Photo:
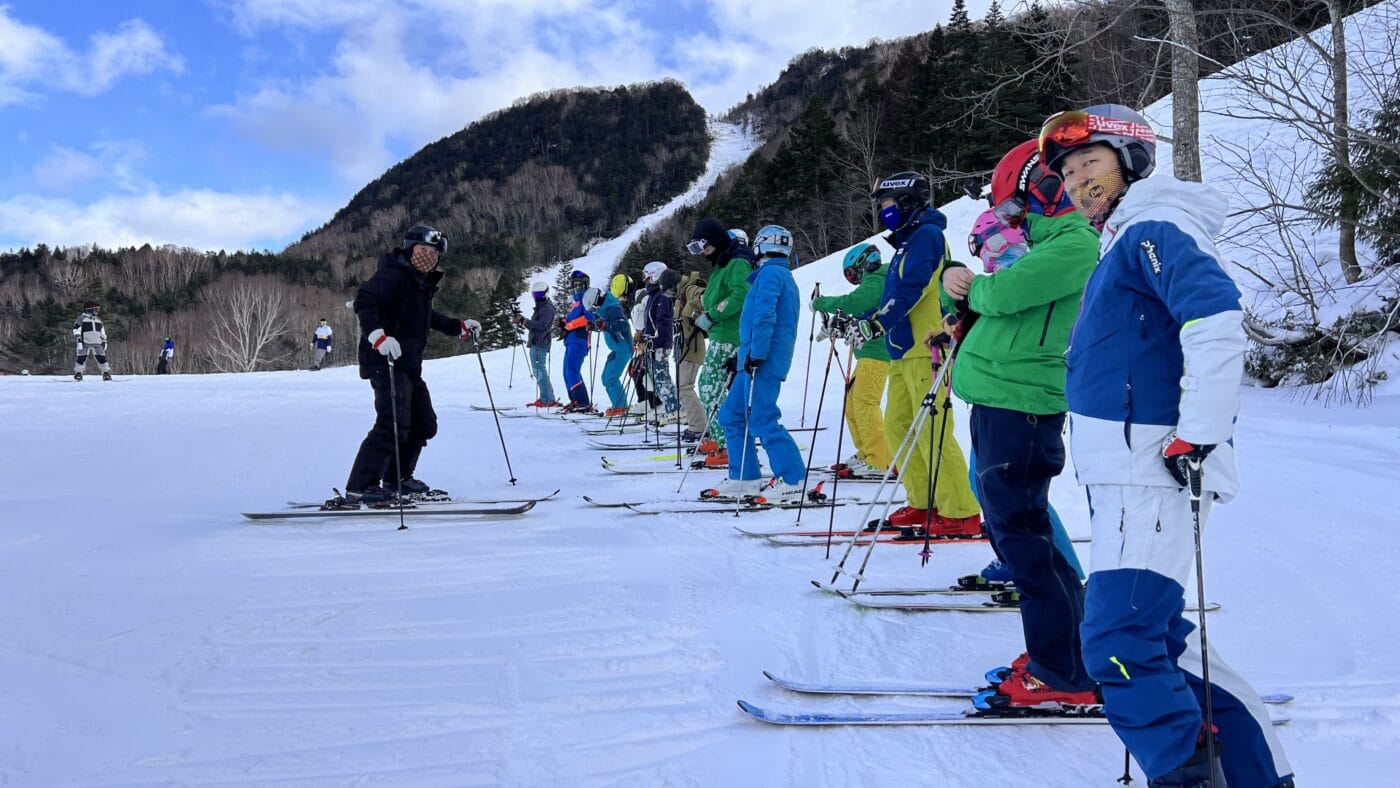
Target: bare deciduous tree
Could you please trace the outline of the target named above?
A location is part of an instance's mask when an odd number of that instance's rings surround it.
[[[1173,167],[1175,176],[1184,180],[1199,182],[1202,178],[1201,173],[1199,135],[1199,99],[1198,90],[1199,68],[1199,43],[1195,19],[1194,0],[1165,0],[1170,22],[1170,35],[1173,43],[1171,68],[1173,112]]]
[[[282,360],[287,353],[275,353],[274,346],[288,331],[284,311],[286,307],[283,291],[276,282],[268,282],[259,287],[257,282],[246,280],[211,288],[205,299],[209,307],[210,328],[202,351],[215,370],[226,372],[252,372],[262,365]]]

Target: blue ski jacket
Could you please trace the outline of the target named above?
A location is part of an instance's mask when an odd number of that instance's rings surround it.
[[[800,310],[800,297],[787,258],[768,257],[760,260],[758,268],[748,276],[749,290],[744,302],[739,324],[739,345],[736,356],[742,366],[743,361],[751,358],[762,362],[766,371],[784,380],[791,366],[797,335],[797,327]]]

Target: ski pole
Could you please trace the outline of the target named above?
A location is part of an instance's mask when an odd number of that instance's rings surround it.
[[[704,443],[711,433],[711,425],[725,397],[717,397],[707,413],[706,424],[705,428],[701,435],[697,446]],[[676,490],[678,494],[683,488],[689,473],[694,467],[694,462],[688,464]],[[727,376],[724,388],[726,395],[735,378],[735,374],[731,373]]]
[[[681,361],[682,353],[676,351],[677,347],[673,347],[674,367],[673,387],[677,405],[676,439],[677,469],[681,469],[683,456],[681,450],[682,425],[684,419],[680,417],[680,395],[679,386]],[[675,343],[682,351],[684,346],[679,343]]]
[[[401,455],[399,441],[398,418],[398,403],[395,380],[396,374],[394,359],[388,359],[389,375],[389,387],[391,396],[392,418],[392,431],[394,442],[394,450],[396,485],[396,500],[400,522],[398,530],[406,530],[406,525],[404,521],[404,512],[402,490]]]
[[[943,367],[948,372],[944,374],[945,381],[943,406],[943,417],[939,426],[939,438],[937,442],[937,455],[935,460],[933,442],[930,440],[930,453],[928,468],[930,474],[927,486],[927,494],[925,528],[925,542],[921,554],[921,566],[926,566],[931,554],[931,534],[932,514],[935,507],[936,493],[943,455],[943,450],[945,443],[947,423],[951,415],[951,368],[956,356],[956,345],[949,336],[946,341],[953,347]]]
[[[805,420],[810,379],[812,349],[815,339],[815,330],[816,322],[815,317],[809,325],[809,335],[804,383],[803,399],[800,426],[805,428]],[[811,301],[820,296],[820,282],[814,285]]]
[[[745,465],[748,452],[748,442],[750,434],[751,413],[754,384],[754,372],[749,372],[748,390],[746,394],[745,417],[745,427],[743,440],[740,446],[741,456],[740,469],[740,480],[742,483],[745,472]],[[739,517],[744,497],[740,494],[736,499],[734,516]],[[736,367],[736,380],[737,378],[737,365]]]
[[[590,344],[589,348],[590,362],[590,383],[588,391],[590,406],[596,409],[596,398],[595,398],[597,382],[597,349],[592,346],[592,337],[589,335]]]
[[[853,348],[849,346],[846,364],[842,370],[845,383],[840,422],[844,427],[838,431],[838,440],[836,448],[837,464],[840,460],[844,437],[847,411],[854,381],[854,369],[852,368]],[[824,560],[830,560],[830,551],[834,530],[835,505],[829,508],[828,530]],[[836,500],[841,476],[839,471],[833,474],[832,501]]]
[[[498,433],[498,436],[510,477],[509,482],[512,486],[516,485],[517,480],[513,472],[498,413],[494,405],[494,401],[490,387],[489,381],[481,351],[479,340],[474,336],[473,341],[481,372]]]
[[[814,420],[813,435],[809,448],[802,486],[803,494],[799,502],[795,522],[799,527],[807,498],[807,486],[810,480],[811,466],[815,454],[816,436],[820,429],[820,421],[824,404],[824,398],[829,378],[832,361],[836,354],[835,339],[831,338],[829,345],[829,350],[826,362]]]
[[[1206,626],[1206,598],[1204,588],[1204,572],[1202,550],[1201,503],[1202,497],[1202,460],[1194,457],[1187,459],[1190,502],[1193,517],[1198,601],[1198,622],[1200,629],[1200,644],[1202,655],[1202,676],[1204,700],[1205,728],[1208,762],[1211,766],[1211,788],[1217,788],[1215,776],[1216,757],[1214,736],[1212,690],[1209,672],[1209,650]]]
[[[508,390],[513,388],[513,380],[516,357],[519,351],[518,334],[512,343],[511,342],[512,348],[510,372],[508,382]]]

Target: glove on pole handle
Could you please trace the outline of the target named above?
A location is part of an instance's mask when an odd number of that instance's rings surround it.
[[[1212,689],[1210,681],[1208,640],[1206,627],[1204,577],[1202,550],[1201,502],[1202,498],[1202,459],[1194,457],[1187,459],[1190,501],[1193,518],[1198,601],[1198,623],[1200,630],[1200,646],[1202,654],[1202,675],[1208,764],[1211,764],[1211,787],[1217,788],[1215,777],[1215,746],[1213,716]]]
[[[474,337],[473,341],[481,372],[498,433],[498,436],[510,477],[509,482],[514,487],[517,482],[509,457],[500,422],[499,415],[494,405],[494,400],[491,390],[480,347],[479,340]]]
[[[401,463],[399,440],[399,433],[397,420],[398,414],[398,404],[395,379],[396,375],[394,359],[388,359],[388,374],[391,399],[392,419],[392,431],[394,442],[394,450],[396,485],[395,493],[400,522],[398,530],[406,530],[403,505]]]

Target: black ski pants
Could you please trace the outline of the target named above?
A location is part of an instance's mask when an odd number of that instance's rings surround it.
[[[397,400],[391,397],[388,368],[375,371],[370,381],[373,390],[376,420],[360,446],[346,484],[346,490],[362,492],[382,482],[386,488],[394,489],[398,480],[395,475],[394,438],[394,421],[397,420],[402,478],[407,479],[413,476],[419,456],[427,441],[435,436],[438,426],[429,391],[424,381],[397,369],[393,371]]]

